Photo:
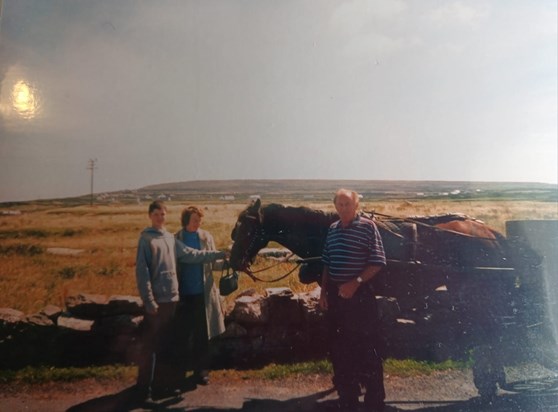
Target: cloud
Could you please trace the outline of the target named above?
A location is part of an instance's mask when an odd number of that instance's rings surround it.
[[[439,27],[455,27],[455,25],[465,26],[469,28],[477,28],[487,20],[491,13],[491,8],[487,3],[469,2],[465,3],[461,1],[447,2],[442,2],[440,6],[431,9],[426,12],[425,17],[429,23]]]

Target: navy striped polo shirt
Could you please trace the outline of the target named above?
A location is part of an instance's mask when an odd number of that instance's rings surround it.
[[[333,223],[329,229],[322,255],[322,260],[324,264],[328,266],[330,278],[334,283],[344,283],[358,276],[364,269],[367,265],[386,265],[386,260],[381,237],[374,222],[368,218],[358,215],[347,228],[343,228],[340,220]]]

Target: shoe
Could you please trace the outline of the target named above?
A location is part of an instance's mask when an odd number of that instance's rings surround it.
[[[353,402],[342,402],[337,400],[335,401],[326,403],[324,402],[322,406],[321,410],[329,412],[355,412],[359,411],[359,401]]]
[[[148,400],[150,396],[149,387],[148,385],[143,385],[137,384],[132,387],[131,387],[129,391],[131,400],[142,402]]]
[[[154,387],[151,391],[151,398],[154,400],[173,397],[177,397],[181,395],[181,390],[176,388],[164,387]]]
[[[372,407],[365,405],[362,407],[364,408],[363,411],[370,412],[384,412],[385,410],[385,406],[380,406]]]
[[[210,383],[209,374],[207,371],[202,371],[195,374],[195,379],[194,379],[197,384],[204,385],[204,386],[209,384]]]
[[[364,410],[368,412],[384,412],[385,410],[385,403],[382,401],[377,401],[373,403],[365,397],[364,404]]]

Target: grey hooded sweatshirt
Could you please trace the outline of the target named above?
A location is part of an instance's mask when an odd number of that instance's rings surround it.
[[[189,247],[184,244],[165,229],[156,229],[152,227],[148,227],[141,232],[138,244],[136,262],[136,279],[139,293],[146,309],[153,310],[157,308],[159,303],[174,302],[179,300],[176,261],[187,263],[207,263],[225,257],[225,253],[220,251],[197,250]]]

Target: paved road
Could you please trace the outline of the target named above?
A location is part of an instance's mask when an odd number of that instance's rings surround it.
[[[24,392],[0,393],[0,411],[13,412],[23,411],[52,412],[61,411],[76,412],[131,411],[135,412],[162,411],[236,412],[240,411],[277,412],[281,411],[304,412],[321,412],[326,405],[334,402],[336,396],[327,377],[305,377],[280,381],[249,380],[230,382],[219,380],[186,392],[181,397],[169,398],[154,402],[140,404],[131,400],[129,382],[116,382],[99,386],[96,382],[66,384],[61,388],[55,385],[39,390],[28,390]],[[490,402],[481,402],[476,394],[469,371],[447,371],[431,375],[406,378],[386,376],[387,412],[403,411],[448,412],[498,411],[507,412],[558,411],[558,378],[550,378],[516,382],[508,387],[509,391],[503,391]]]

